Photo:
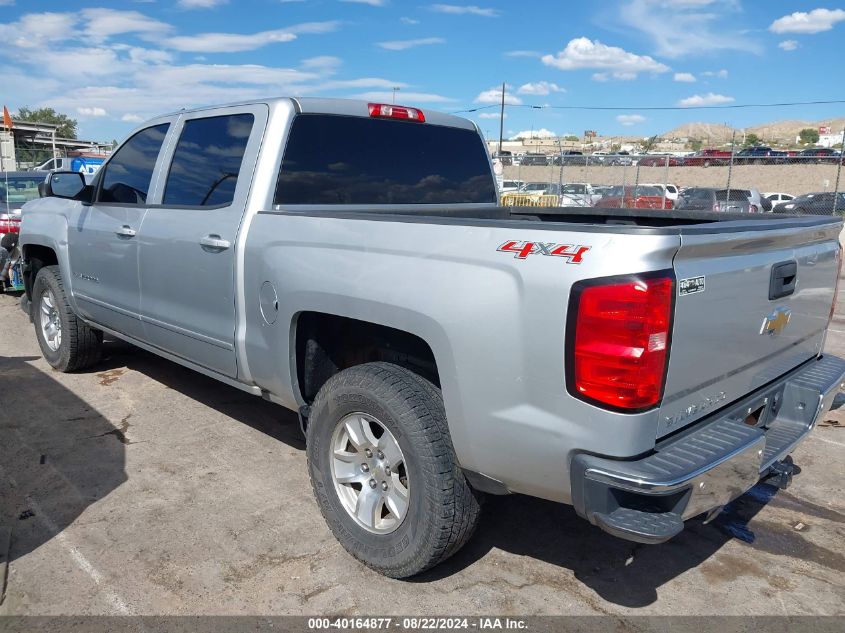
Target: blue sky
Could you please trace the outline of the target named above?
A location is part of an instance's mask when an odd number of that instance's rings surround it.
[[[501,82],[509,85],[506,134],[543,129],[559,134],[595,129],[602,134],[651,135],[691,121],[719,122],[741,127],[782,119],[820,120],[845,115],[845,104],[757,109],[690,110],[689,106],[845,99],[845,72],[841,60],[845,30],[845,10],[841,6],[796,0],[613,0],[594,2],[476,0],[478,4],[413,2],[394,0],[140,0],[71,3],[48,0],[0,0],[0,55],[5,75],[0,99],[13,111],[22,105],[51,106],[80,120],[80,136],[101,140],[120,139],[145,118],[184,107],[280,95],[316,95],[390,101],[393,86],[398,86],[397,103],[452,112],[498,103]],[[498,135],[497,106],[466,114],[492,135]],[[529,107],[525,106],[595,106],[620,109],[592,111]],[[658,105],[686,108],[668,111],[644,110]]]

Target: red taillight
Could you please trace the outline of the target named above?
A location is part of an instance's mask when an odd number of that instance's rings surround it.
[[[404,106],[400,106],[385,104],[380,104],[368,103],[369,115],[372,117],[376,117],[397,119],[421,122],[425,122],[425,116],[421,110]]]
[[[574,291],[569,310],[575,310],[574,331],[568,333],[571,347],[569,355],[568,386],[573,395],[591,402],[627,412],[647,410],[658,404],[662,396],[670,340],[674,281],[669,275],[596,285],[592,283]]]
[[[19,233],[20,229],[20,218],[13,217],[8,219],[0,219],[0,233],[6,234],[9,233]]]

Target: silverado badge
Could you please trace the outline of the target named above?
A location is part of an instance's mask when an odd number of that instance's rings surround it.
[[[779,335],[786,327],[789,323],[791,318],[791,311],[787,308],[776,308],[773,313],[764,319],[760,331],[761,335],[766,334],[773,336]]]

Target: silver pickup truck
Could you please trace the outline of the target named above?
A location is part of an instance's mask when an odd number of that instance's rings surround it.
[[[389,577],[410,577],[449,557],[469,539],[478,521],[482,494],[521,493],[572,505],[580,516],[612,535],[644,543],[661,543],[680,533],[687,518],[713,513],[763,479],[786,487],[794,470],[788,455],[828,409],[845,376],[845,361],[822,353],[841,262],[838,218],[739,215],[657,210],[501,207],[489,158],[476,125],[461,118],[413,108],[339,100],[286,98],[173,113],[142,125],[115,151],[90,185],[76,173],[53,173],[43,187],[43,197],[25,206],[21,234],[29,313],[44,357],[58,371],[80,370],[98,362],[104,332],[299,413],[307,439],[307,463],[317,502],[333,534],[352,555]]]

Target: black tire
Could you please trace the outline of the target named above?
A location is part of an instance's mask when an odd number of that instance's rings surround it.
[[[315,497],[326,522],[336,538],[350,554],[369,567],[389,577],[404,578],[418,574],[438,564],[459,550],[474,533],[480,514],[480,495],[471,488],[458,465],[451,441],[440,390],[428,381],[410,371],[389,363],[377,362],[352,367],[333,376],[320,390],[313,404],[307,430],[307,452],[309,472]],[[335,428],[349,413],[363,413],[377,419],[393,434],[404,456],[410,492],[407,511],[401,523],[391,533],[377,534],[365,530],[345,509],[335,488],[331,467],[332,439]]]
[[[34,282],[32,304],[30,309],[39,345],[44,357],[53,368],[62,372],[70,372],[86,368],[97,363],[101,356],[103,333],[90,327],[75,315],[67,301],[61,274],[58,265],[41,267]],[[45,337],[41,325],[42,304],[47,290],[52,291],[58,318],[61,325],[61,341],[56,350],[52,350]]]

